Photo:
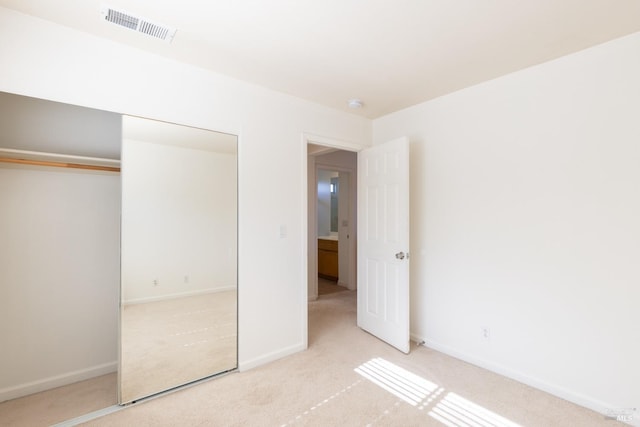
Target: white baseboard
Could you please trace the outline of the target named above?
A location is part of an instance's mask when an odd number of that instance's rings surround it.
[[[0,389],[0,402],[2,402],[58,387],[81,381],[95,377],[111,373],[117,371],[118,362],[112,362],[84,369],[66,373],[34,381]]]
[[[605,416],[610,409],[617,407],[598,400],[530,376],[523,373],[506,367],[459,351],[453,348],[429,339],[427,339],[415,334],[411,334],[411,339],[418,343],[424,343],[423,345],[427,347],[482,368],[512,379],[535,388],[594,411]],[[640,426],[640,424],[636,424],[639,420],[630,425]]]
[[[234,286],[229,286],[225,287],[212,288],[203,290],[191,291],[169,294],[158,296],[139,298],[123,301],[123,305],[130,305],[139,304],[162,301],[167,300],[178,298],[202,295],[220,292],[235,290],[238,289]]]
[[[268,363],[285,357],[298,352],[305,350],[306,346],[302,343],[278,350],[256,358],[244,361],[240,360],[238,369],[242,372]]]

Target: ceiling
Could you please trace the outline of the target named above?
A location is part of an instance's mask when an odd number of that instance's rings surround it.
[[[640,30],[640,0],[269,0],[48,0],[0,0],[0,5],[105,38],[110,39],[331,107],[373,118],[524,68],[550,60]],[[178,29],[173,41],[169,43],[102,21],[99,11],[102,4]],[[358,97],[365,103],[362,109],[350,110],[346,101]]]

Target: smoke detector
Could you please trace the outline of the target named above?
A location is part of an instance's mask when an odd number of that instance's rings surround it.
[[[350,99],[347,104],[348,104],[349,108],[354,109],[358,109],[363,107],[363,103],[362,100],[353,98],[355,99]]]
[[[100,12],[104,20],[111,23],[160,39],[170,43],[176,33],[176,29],[161,24],[155,23],[146,19],[121,10],[117,10],[105,5],[101,5]]]

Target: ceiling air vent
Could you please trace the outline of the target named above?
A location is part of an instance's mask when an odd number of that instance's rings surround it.
[[[101,14],[104,20],[129,29],[169,42],[171,42],[175,34],[176,29],[152,22],[151,21],[120,10],[116,10],[103,4],[101,7]]]

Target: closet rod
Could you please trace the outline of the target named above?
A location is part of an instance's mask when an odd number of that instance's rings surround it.
[[[120,172],[120,160],[62,154],[14,149],[4,148],[0,148],[0,162],[24,164],[30,165],[59,167],[105,171],[112,172]]]
[[[120,167],[115,167],[92,165],[74,163],[58,162],[53,161],[31,160],[14,158],[0,157],[0,162],[22,164],[41,166],[45,166],[82,169],[103,171],[114,172],[120,172]]]

